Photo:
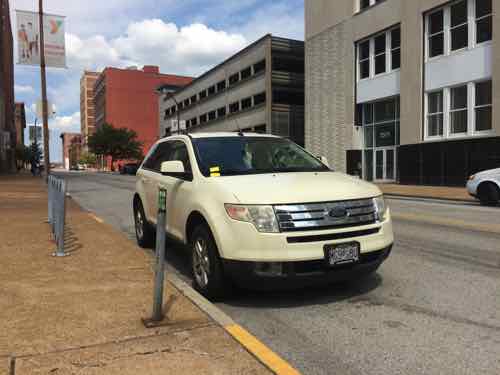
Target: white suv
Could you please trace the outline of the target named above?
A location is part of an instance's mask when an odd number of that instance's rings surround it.
[[[467,184],[467,189],[470,195],[479,199],[482,205],[489,205],[494,206],[500,203],[500,168],[489,170],[476,173],[476,174],[469,177]]]
[[[370,183],[333,171],[324,163],[289,140],[273,136],[245,133],[198,134],[171,136],[158,141],[148,154],[137,173],[138,179],[133,203],[137,240],[142,247],[151,247],[154,242],[154,230],[158,207],[158,190],[160,186],[167,189],[167,235],[187,245],[192,257],[192,268],[195,287],[207,297],[220,298],[229,291],[234,282],[256,288],[302,286],[357,278],[375,271],[389,255],[394,241],[390,213],[378,188]]]

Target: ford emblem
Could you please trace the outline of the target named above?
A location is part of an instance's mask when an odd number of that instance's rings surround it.
[[[342,207],[336,207],[332,209],[331,209],[328,214],[331,218],[338,219],[346,218],[348,216],[348,212],[346,208]]]

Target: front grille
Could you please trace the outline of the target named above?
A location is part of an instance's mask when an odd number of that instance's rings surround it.
[[[377,217],[374,204],[372,199],[364,199],[360,200],[356,200],[332,202],[288,205],[278,205],[274,207],[281,231],[285,232],[345,228],[373,224],[376,222]]]
[[[340,233],[333,233],[327,234],[306,236],[294,237],[287,237],[287,243],[300,243],[319,242],[335,240],[366,236],[376,234],[380,232],[380,228],[373,228],[371,229],[356,231],[352,231]]]

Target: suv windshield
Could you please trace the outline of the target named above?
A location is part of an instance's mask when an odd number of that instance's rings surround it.
[[[211,170],[218,170],[221,175],[237,175],[271,173],[330,171],[328,167],[294,143],[286,139],[281,138],[253,137],[243,136],[239,137],[221,137],[193,139],[193,142],[201,172],[208,177]]]

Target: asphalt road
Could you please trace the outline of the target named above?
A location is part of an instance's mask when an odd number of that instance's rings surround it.
[[[475,205],[399,199],[388,201],[394,216],[395,246],[392,255],[374,276],[358,283],[282,293],[244,292],[233,300],[217,305],[304,374],[492,374],[500,375],[500,208],[486,208]],[[70,193],[77,202],[126,234],[131,240],[135,240],[131,210],[131,203],[135,182],[134,177],[103,174],[71,173],[65,175],[70,182]],[[187,279],[189,274],[188,260],[180,248],[168,249],[169,267]]]

